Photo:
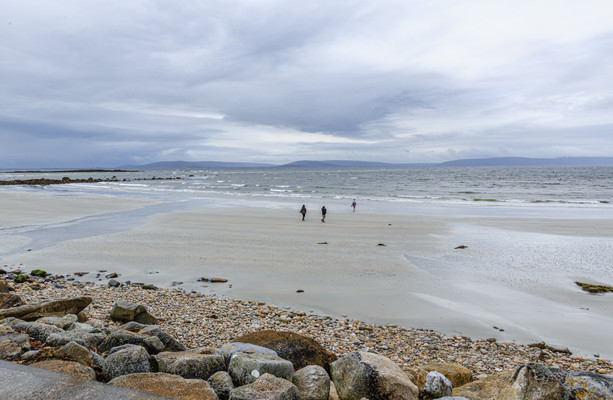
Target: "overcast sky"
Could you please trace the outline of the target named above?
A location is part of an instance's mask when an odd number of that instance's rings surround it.
[[[336,159],[399,162],[440,162],[454,159],[508,156],[544,157],[613,155],[613,1],[461,0],[294,1],[98,0],[0,0],[0,168],[114,166],[173,160],[207,160],[281,163],[306,159],[317,160]]]

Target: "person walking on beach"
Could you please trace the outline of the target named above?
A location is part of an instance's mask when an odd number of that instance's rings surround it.
[[[357,204],[355,199],[353,199],[351,206],[353,208],[353,212],[355,212],[355,209]]]
[[[307,212],[306,207],[303,203],[301,210],[300,209],[300,213],[302,214],[302,221],[305,221],[305,216]]]
[[[327,211],[325,205],[324,205],[321,210],[322,214],[322,217],[321,222],[325,222],[325,219]]]

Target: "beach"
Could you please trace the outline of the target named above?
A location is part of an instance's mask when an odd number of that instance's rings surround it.
[[[377,213],[367,206],[354,213],[331,200],[325,224],[321,222],[319,209],[310,205],[305,223],[301,221],[300,204],[290,208],[286,203],[228,203],[220,199],[180,201],[92,194],[79,196],[40,192],[0,191],[0,256],[4,268],[43,269],[58,274],[89,273],[76,279],[106,284],[105,271],[119,273],[119,281],[141,282],[221,298],[250,300],[341,320],[347,318],[373,324],[392,325],[409,329],[430,329],[448,336],[464,336],[476,339],[496,338],[500,342],[532,343],[540,342],[568,348],[577,356],[613,359],[609,336],[613,329],[612,294],[590,295],[582,291],[574,281],[605,284],[613,283],[613,220],[579,216],[574,211],[567,216],[500,213],[446,209],[439,212]],[[210,283],[198,279],[216,277],[227,279],[227,283]]]

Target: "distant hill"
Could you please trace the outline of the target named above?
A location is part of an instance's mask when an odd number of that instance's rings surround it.
[[[231,162],[205,161],[190,162],[182,161],[165,161],[163,162],[158,162],[142,165],[127,165],[120,167],[123,169],[140,169],[147,170],[180,169],[192,169],[215,168],[264,168],[276,166],[275,164],[255,163]]]
[[[194,169],[227,168],[268,168],[272,167],[281,168],[397,168],[420,167],[496,167],[500,166],[523,167],[575,166],[613,166],[613,157],[584,157],[546,158],[504,157],[500,158],[464,159],[438,163],[392,163],[346,160],[325,160],[321,161],[309,160],[303,160],[280,165],[261,163],[253,163],[206,161],[191,162],[181,161],[171,161],[159,162],[142,165],[125,165],[118,168],[123,169],[158,170],[167,169]]]
[[[445,162],[435,165],[441,167],[470,167],[503,166],[533,167],[544,166],[613,166],[613,157],[574,157],[554,158],[550,159],[546,158],[502,157],[504,158],[464,159]]]

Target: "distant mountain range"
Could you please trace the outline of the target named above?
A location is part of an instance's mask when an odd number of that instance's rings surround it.
[[[281,165],[261,163],[253,163],[206,161],[191,162],[181,161],[173,161],[159,162],[142,165],[122,165],[120,169],[158,170],[167,169],[193,169],[216,168],[396,168],[419,167],[496,167],[500,166],[523,167],[583,166],[613,166],[613,157],[580,157],[546,158],[504,157],[501,158],[463,159],[437,163],[391,163],[344,160],[327,160],[323,161],[303,160]]]

